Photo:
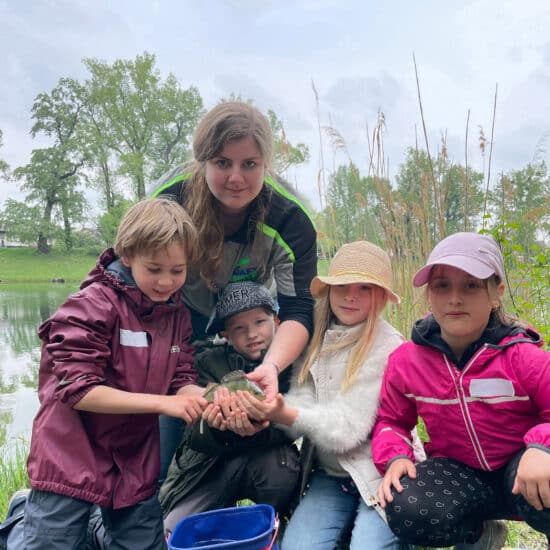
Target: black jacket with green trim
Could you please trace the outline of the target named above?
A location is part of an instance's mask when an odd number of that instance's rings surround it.
[[[226,238],[222,266],[213,283],[215,288],[221,289],[229,283],[247,280],[254,281],[269,287],[275,282],[280,321],[293,320],[299,322],[311,333],[313,322],[313,299],[310,292],[310,282],[317,273],[317,254],[316,231],[309,214],[303,205],[279,183],[271,177],[266,177],[264,183],[271,191],[264,222],[256,227],[254,239],[260,239],[256,252],[252,254],[252,244],[247,237],[247,223],[236,233]],[[209,288],[201,277],[198,267],[190,268],[183,291],[184,300],[187,306],[207,317],[211,317],[217,298],[216,293]],[[190,184],[190,174],[185,172],[186,165],[182,165],[163,175],[149,194],[152,198],[161,195],[171,195],[180,202],[184,201],[186,186]],[[265,264],[267,269],[261,270],[258,256]]]

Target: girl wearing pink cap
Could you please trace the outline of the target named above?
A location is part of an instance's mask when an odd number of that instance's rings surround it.
[[[414,324],[411,340],[391,354],[383,382],[379,414],[373,437],[373,457],[380,472],[385,473],[378,495],[392,529],[404,542],[431,547],[455,545],[455,549],[475,548],[486,549],[501,548],[507,535],[504,523],[484,520],[520,517],[536,530],[550,535],[550,353],[542,349],[542,339],[536,331],[506,314],[502,303],[504,272],[502,255],[496,242],[490,237],[465,232],[451,235],[437,245],[413,280],[415,286],[427,285],[427,296],[431,313]],[[417,423],[418,415],[424,420],[430,441],[425,445],[429,460],[415,466],[409,446],[402,439]]]

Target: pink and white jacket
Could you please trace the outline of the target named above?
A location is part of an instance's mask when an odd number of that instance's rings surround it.
[[[413,341],[405,343],[391,354],[383,379],[378,417],[373,436],[372,453],[377,468],[382,474],[391,461],[399,457],[407,457],[414,461],[410,446],[403,440],[416,424],[419,415],[423,420],[430,440],[425,446],[428,456],[451,458],[478,469],[491,470],[503,467],[521,448],[534,446],[550,452],[550,353],[542,349],[542,338],[532,329],[521,329],[517,327],[496,327],[496,334],[506,334],[496,341],[487,330],[482,339],[473,345],[465,363],[457,366],[433,326],[439,327],[431,315],[415,324],[413,331]]]

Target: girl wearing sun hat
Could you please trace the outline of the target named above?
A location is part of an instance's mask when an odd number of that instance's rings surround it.
[[[349,244],[345,244],[339,249],[331,262],[327,276],[318,276],[313,279],[311,285],[312,295],[317,299],[329,285],[343,285],[356,283],[375,284],[386,291],[388,299],[397,305],[400,301],[399,296],[391,289],[392,283],[392,270],[389,256],[385,251],[372,243],[365,241],[358,241]]]
[[[399,298],[392,288],[392,271],[389,255],[371,242],[359,241],[343,245],[337,252],[330,265],[328,275],[315,277],[311,284],[311,293],[316,299],[313,336],[303,362],[294,373],[289,393],[270,401],[258,401],[243,393],[241,399],[250,416],[288,426],[293,436],[306,436],[302,450],[304,457],[304,482],[301,493],[305,493],[288,524],[282,544],[282,550],[333,550],[351,530],[351,550],[400,549],[400,542],[385,523],[383,511],[377,503],[376,492],[381,479],[372,460],[370,435],[375,421],[382,376],[389,354],[404,341],[402,335],[382,318],[382,312],[388,301],[399,304]]]
[[[503,259],[499,246],[490,236],[461,231],[449,236],[436,245],[425,264],[412,279],[415,286],[427,285],[427,296],[431,313],[414,324],[411,342],[406,343],[390,356],[382,388],[379,418],[373,437],[373,455],[378,468],[385,476],[379,492],[379,498],[387,513],[391,529],[405,541],[416,545],[434,547],[455,545],[455,549],[500,549],[506,537],[504,523],[485,520],[520,517],[536,530],[550,536],[550,354],[542,348],[542,339],[536,331],[506,314],[502,302],[504,274]],[[426,449],[431,458],[416,466],[412,454],[401,438],[417,421],[419,415],[424,421],[429,438]]]

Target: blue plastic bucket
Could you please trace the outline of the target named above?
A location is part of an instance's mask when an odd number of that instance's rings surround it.
[[[276,533],[276,520],[274,508],[269,505],[258,504],[258,505],[236,507],[213,510],[189,516],[178,523],[169,538],[168,543],[169,550],[187,550],[200,548],[204,550],[217,549],[246,550],[278,550],[277,544],[272,542]]]

